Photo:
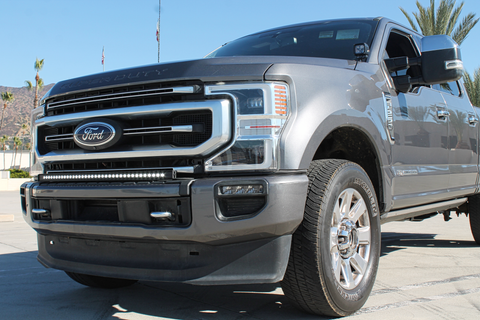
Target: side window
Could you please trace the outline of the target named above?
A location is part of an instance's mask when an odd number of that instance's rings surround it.
[[[432,88],[436,90],[451,94],[451,95],[456,96],[460,96],[461,94],[457,81],[453,81],[451,82],[445,83],[432,85]]]
[[[418,56],[418,55],[412,43],[410,38],[404,35],[393,30],[390,34],[388,40],[384,57],[387,56],[390,58],[403,57],[414,58]],[[421,73],[421,70],[419,66],[411,66],[410,68],[397,71],[391,76],[399,76],[408,75],[414,78],[419,77]]]

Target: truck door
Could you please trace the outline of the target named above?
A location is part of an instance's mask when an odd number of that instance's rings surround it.
[[[477,171],[478,160],[477,129],[478,118],[463,88],[459,82],[451,82],[442,84],[433,85],[432,88],[441,92],[448,109],[448,142],[449,158],[449,192],[451,197],[464,195],[468,193],[474,193],[476,187],[478,170]]]
[[[406,93],[402,93],[397,90],[391,77],[387,74],[387,81],[390,87],[389,93],[383,93],[391,99],[392,118],[391,137],[391,160],[393,209],[401,208],[415,205],[443,200],[448,190],[449,169],[448,162],[449,157],[448,142],[448,117],[446,117],[447,108],[440,92],[427,86],[419,86],[413,87]],[[385,45],[384,58],[389,58],[407,56],[411,58],[419,56],[419,51],[411,35],[399,27],[395,26],[386,31],[388,35]],[[419,75],[420,71],[418,66],[413,66],[407,69],[396,71],[397,75],[409,75],[413,78]]]

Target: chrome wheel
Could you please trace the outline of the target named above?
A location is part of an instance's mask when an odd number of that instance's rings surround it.
[[[358,191],[352,188],[348,188],[341,192],[335,204],[330,231],[330,251],[333,271],[336,281],[345,289],[351,290],[357,287],[365,274],[369,260],[371,239],[370,222],[368,211],[365,201]]]
[[[309,183],[304,215],[304,219],[293,235],[291,251],[288,266],[282,284],[283,292],[295,306],[310,313],[336,317],[349,315],[360,309],[366,301],[373,287],[378,266],[380,253],[380,222],[377,201],[374,188],[367,174],[359,165],[345,160],[335,159],[316,160],[311,163],[308,173]]]

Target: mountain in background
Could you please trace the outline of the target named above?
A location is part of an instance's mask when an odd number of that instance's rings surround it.
[[[13,93],[15,99],[12,103],[8,103],[4,118],[4,124],[0,132],[0,136],[6,135],[9,136],[14,136],[19,130],[21,125],[25,123],[30,124],[30,115],[33,108],[33,102],[35,93],[34,90],[29,91],[27,87],[23,87],[19,88],[0,86],[0,93],[8,91]],[[43,89],[38,93],[39,100],[52,88],[54,84],[50,84],[43,87]],[[1,118],[1,111],[3,110],[4,102],[0,98],[0,120]]]

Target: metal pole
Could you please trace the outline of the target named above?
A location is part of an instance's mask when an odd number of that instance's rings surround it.
[[[161,0],[159,0],[159,10],[158,27],[158,42],[157,40],[158,44],[158,63],[160,63],[160,20],[161,4]]]

